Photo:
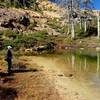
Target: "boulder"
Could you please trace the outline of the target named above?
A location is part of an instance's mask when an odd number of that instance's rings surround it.
[[[13,28],[11,29],[15,28],[15,27],[12,22],[12,20],[7,20],[9,21],[4,21],[1,23],[1,27],[8,28]]]

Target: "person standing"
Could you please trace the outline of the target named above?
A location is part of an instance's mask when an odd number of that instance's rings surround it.
[[[5,59],[7,61],[8,65],[8,74],[12,73],[11,72],[12,62],[13,55],[12,54],[12,50],[11,52],[12,47],[11,46],[7,46],[7,50],[8,48]]]

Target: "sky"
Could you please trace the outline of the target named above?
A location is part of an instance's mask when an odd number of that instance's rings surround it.
[[[94,9],[100,10],[100,0],[89,0],[92,1],[92,5]],[[59,1],[57,0],[49,0],[52,1]]]
[[[95,9],[96,9],[100,10],[100,0],[93,0],[93,2]]]

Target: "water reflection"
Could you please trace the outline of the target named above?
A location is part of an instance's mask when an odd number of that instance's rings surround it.
[[[98,52],[97,54],[97,75],[99,73],[100,65],[100,54]]]
[[[70,62],[71,60],[70,64],[73,71],[74,70],[77,74],[78,72],[79,78],[82,78],[83,80],[83,78],[89,81],[95,82],[93,83],[96,84],[100,86],[100,53],[96,53],[96,55],[86,54],[81,52],[79,53],[74,53],[76,52],[72,53],[66,56],[69,58],[70,55]]]
[[[100,54],[98,52],[97,54],[97,62],[96,75],[96,81],[97,85],[99,85],[100,86],[99,82],[100,84]]]
[[[72,63],[72,68],[75,68],[75,56],[76,55],[72,54],[72,61],[71,59]]]
[[[87,68],[87,60],[88,59],[84,58],[84,70],[88,69]]]

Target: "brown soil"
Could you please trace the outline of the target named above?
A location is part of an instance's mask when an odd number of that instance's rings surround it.
[[[55,89],[54,84],[50,79],[50,77],[48,73],[48,72],[40,70],[31,70],[29,71],[21,72],[17,71],[11,75],[10,76],[6,76],[6,73],[5,75],[3,74],[1,78],[0,89],[0,98],[1,98],[0,100],[62,100],[57,90]],[[12,99],[9,99],[10,98]]]

